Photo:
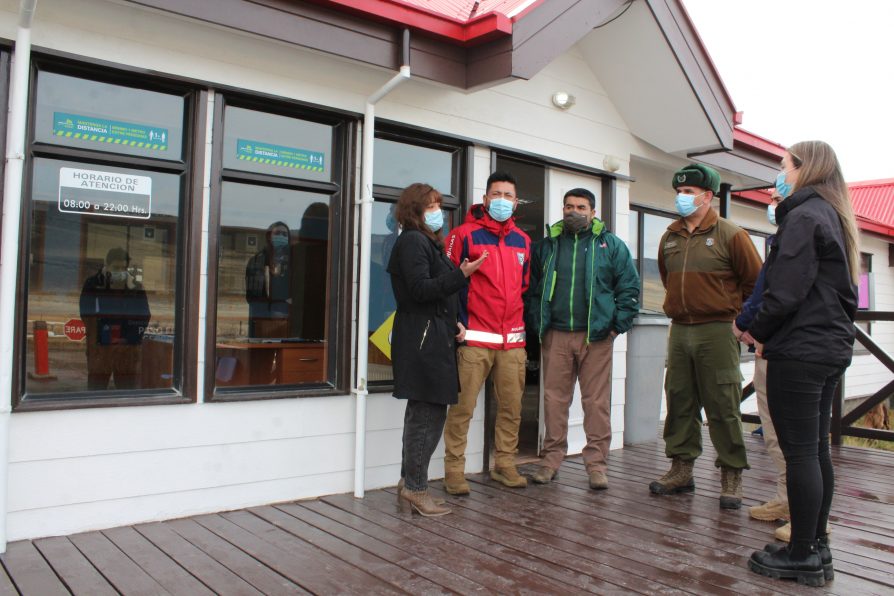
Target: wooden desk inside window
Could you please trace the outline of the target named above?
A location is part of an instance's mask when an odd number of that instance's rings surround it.
[[[245,343],[234,342],[217,344],[217,386],[277,385],[321,383],[326,381],[327,374],[325,342],[295,342]]]

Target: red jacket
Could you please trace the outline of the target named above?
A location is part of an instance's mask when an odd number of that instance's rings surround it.
[[[457,266],[465,259],[476,261],[486,250],[490,255],[469,279],[469,286],[460,292],[460,320],[466,328],[466,345],[494,349],[506,350],[525,346],[525,332],[522,295],[528,287],[530,272],[530,238],[516,226],[512,218],[502,223],[492,219],[480,203],[470,209],[463,224],[451,231],[446,240],[446,253]]]

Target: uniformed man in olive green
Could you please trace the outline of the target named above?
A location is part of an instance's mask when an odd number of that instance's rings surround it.
[[[668,227],[659,244],[658,265],[662,281],[667,291],[663,310],[672,320],[668,348],[665,388],[667,411],[664,430],[667,457],[672,458],[672,468],[661,478],[649,484],[651,492],[662,495],[694,491],[693,462],[701,453],[701,409],[706,410],[710,437],[717,453],[716,466],[721,468],[720,508],[737,509],[741,506],[741,471],[748,467],[739,410],[742,378],[739,367],[739,347],[730,327],[753,288],[761,266],[761,260],[747,232],[719,216],[710,203],[720,187],[720,176],[713,168],[692,163],[673,174],[672,186],[677,190],[676,209],[681,217]]]

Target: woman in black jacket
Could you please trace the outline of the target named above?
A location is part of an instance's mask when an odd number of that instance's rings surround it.
[[[835,482],[828,441],[832,402],[837,384],[851,360],[855,329],[859,259],[856,223],[847,188],[836,155],[830,146],[817,140],[795,144],[785,154],[776,187],[784,199],[775,211],[779,227],[775,244],[768,259],[764,300],[749,330],[767,360],[767,394],[770,413],[786,463],[787,487],[791,518],[791,542],[785,549],[773,544],[751,555],[750,566],[753,571],[773,577],[794,579],[818,587],[833,576],[832,561],[828,545],[828,519]]]
[[[397,307],[392,334],[392,355],[395,397],[408,400],[404,422],[401,480],[398,493],[399,503],[425,516],[446,515],[452,511],[429,495],[427,482],[430,459],[443,431],[448,405],[457,403],[458,377],[456,363],[456,342],[464,339],[465,328],[457,320],[458,292],[466,286],[466,280],[482,264],[486,254],[474,262],[463,261],[458,269],[445,255],[440,231],[444,224],[440,193],[428,184],[415,183],[405,189],[398,201],[395,216],[402,230],[393,248],[388,266]]]

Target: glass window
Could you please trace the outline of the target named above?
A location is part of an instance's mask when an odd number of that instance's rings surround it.
[[[631,211],[628,217],[629,227],[629,237],[628,246],[632,258],[634,262],[638,262],[639,236],[639,212],[635,211]]]
[[[216,377],[218,387],[270,385],[319,384],[327,381],[326,344],[328,336],[329,302],[328,296],[330,195],[232,182],[224,182],[222,188],[218,283]]]
[[[443,194],[456,195],[458,190],[454,188],[453,166],[455,149],[442,150],[380,138],[375,138],[375,153],[373,178],[375,184],[397,188],[404,188],[415,182],[426,182]]]
[[[27,266],[26,361],[25,392],[28,397],[87,391],[94,393],[140,389],[170,389],[177,386],[173,366],[174,341],[178,332],[178,245],[182,175],[37,157],[33,163],[29,257]]]
[[[666,293],[660,277],[657,260],[660,240],[669,225],[673,222],[673,218],[646,213],[643,217],[643,233],[642,280],[643,289],[642,306],[643,310],[654,312],[663,312],[664,297]]]
[[[42,71],[38,74],[35,125],[35,141],[109,152],[171,160],[182,160],[183,146],[184,100],[182,96],[131,88]]]
[[[766,256],[767,241],[766,237],[759,235],[749,234],[749,236],[756,249],[762,260],[765,260]]]
[[[227,105],[225,113],[225,129],[223,147],[223,167],[258,173],[317,181],[331,181],[333,177],[333,127],[329,125]]]

